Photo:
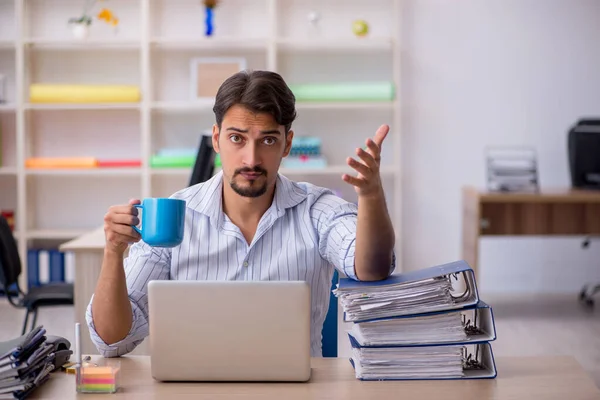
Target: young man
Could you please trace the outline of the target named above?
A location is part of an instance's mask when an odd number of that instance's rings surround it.
[[[366,141],[367,151],[357,148],[358,159],[348,158],[347,163],[358,172],[356,176],[343,175],[341,179],[355,187],[358,197],[358,206],[335,196],[331,191],[306,183],[295,183],[277,173],[282,159],[290,153],[294,133],[290,127],[296,116],[294,96],[282,78],[274,72],[254,71],[235,74],[224,82],[217,93],[214,109],[216,120],[212,136],[214,149],[220,154],[223,170],[209,180],[177,192],[172,197],[187,200],[184,241],[173,249],[153,248],[144,243],[130,225],[138,225],[136,200],[110,208],[104,219],[106,242],[103,264],[95,292],[88,307],[86,317],[94,344],[105,357],[119,356],[132,351],[148,334],[148,310],[147,285],[150,280],[164,279],[197,280],[306,280],[311,288],[312,310],[311,333],[311,355],[321,356],[321,330],[328,308],[333,267],[356,280],[382,280],[394,270],[394,232],[387,210],[379,172],[381,146],[389,130],[386,125],[380,127],[373,138]],[[124,253],[130,242],[135,242],[125,260]]]

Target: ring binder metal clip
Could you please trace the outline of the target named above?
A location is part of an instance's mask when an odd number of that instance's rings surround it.
[[[463,347],[463,369],[468,370],[481,370],[485,369],[480,358],[480,346],[476,344],[475,349],[475,355],[473,358],[473,353],[467,351],[467,346]]]
[[[450,293],[450,297],[451,296],[453,300],[461,301],[467,298],[471,295],[470,289],[470,285],[466,284],[465,287],[466,285],[465,291],[461,294],[457,296]],[[464,271],[460,272],[456,272],[451,274],[451,275],[457,282],[459,279],[458,274],[462,275],[465,280],[465,282],[467,282],[466,278],[465,273]]]
[[[462,321],[464,329],[467,334],[468,335],[472,335],[483,334],[483,331],[479,328],[477,318],[478,320],[478,314],[479,314],[478,310],[474,310],[474,313],[473,322],[471,322],[471,319],[467,319],[466,315],[462,315]]]

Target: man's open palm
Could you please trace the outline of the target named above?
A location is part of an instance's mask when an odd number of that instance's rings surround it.
[[[342,177],[344,181],[354,186],[356,191],[359,196],[369,196],[382,194],[382,186],[380,173],[381,150],[383,142],[389,131],[389,126],[384,124],[376,132],[373,138],[368,138],[366,141],[367,151],[357,147],[356,154],[361,160],[360,162],[349,156],[346,163],[359,173],[355,177],[345,173]]]

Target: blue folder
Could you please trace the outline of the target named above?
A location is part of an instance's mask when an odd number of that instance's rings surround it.
[[[5,342],[0,342],[0,362],[6,358],[12,361],[20,358],[24,354],[36,347],[47,339],[45,338],[46,331],[43,327],[39,326],[34,329],[19,337]]]
[[[385,280],[377,281],[358,281],[348,278],[344,278],[340,279],[338,287],[340,291],[365,288],[370,289],[388,286],[400,286],[403,284],[424,281],[432,279],[449,277],[461,282],[465,287],[463,292],[457,295],[453,295],[453,304],[446,304],[431,308],[426,312],[430,312],[454,309],[461,309],[479,304],[479,295],[476,283],[474,271],[465,261],[461,260],[453,262],[418,270],[401,273],[392,275]],[[344,322],[359,322],[367,319],[363,319],[350,321],[344,312]],[[397,314],[392,316],[403,315]]]
[[[473,269],[463,260],[452,262],[422,269],[395,274],[390,276],[384,280],[376,281],[359,281],[348,278],[340,278],[339,289],[383,286],[390,285],[396,285],[404,283],[421,281],[433,278],[462,273],[466,273],[470,276],[473,275]]]
[[[354,347],[369,348],[381,348],[413,346],[429,346],[437,344],[480,343],[495,341],[497,337],[494,314],[492,308],[481,299],[476,305],[456,310],[448,310],[419,314],[415,314],[405,315],[387,318],[381,318],[358,322],[357,325],[373,322],[389,320],[404,320],[413,318],[454,313],[458,313],[462,315],[464,322],[467,341],[454,341],[450,340],[434,342],[423,341],[406,344],[393,343],[379,344],[365,344],[352,332],[348,332],[349,340]]]
[[[65,282],[64,259],[64,253],[56,249],[51,249],[49,252],[50,281],[51,282]]]

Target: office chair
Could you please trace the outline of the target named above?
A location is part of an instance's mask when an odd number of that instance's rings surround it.
[[[580,302],[589,307],[594,307],[594,301],[593,296],[600,292],[600,283],[596,283],[594,284],[590,284],[584,285],[580,292],[579,297]],[[590,246],[591,238],[587,237],[582,244],[582,248],[586,249]]]
[[[336,296],[331,291],[330,296],[330,301],[327,315],[323,325],[322,334],[322,353],[323,357],[338,357],[338,301]],[[335,289],[339,279],[339,274],[335,269],[332,280],[331,290]]]
[[[6,295],[11,305],[17,308],[22,308],[26,309],[26,313],[21,334],[27,333],[27,327],[30,314],[32,314],[31,330],[35,327],[39,307],[66,305],[74,305],[74,292],[72,284],[62,283],[53,283],[38,287],[31,287],[26,295],[19,286],[18,279],[22,269],[16,241],[6,219],[0,215],[0,268],[2,272],[0,275],[0,282],[5,289]],[[12,286],[16,287],[16,294],[9,290]]]
[[[189,181],[189,187],[206,181],[212,177],[214,172],[214,165],[216,153],[213,148],[212,143],[212,135],[208,134],[203,134],[200,139],[196,158]]]

